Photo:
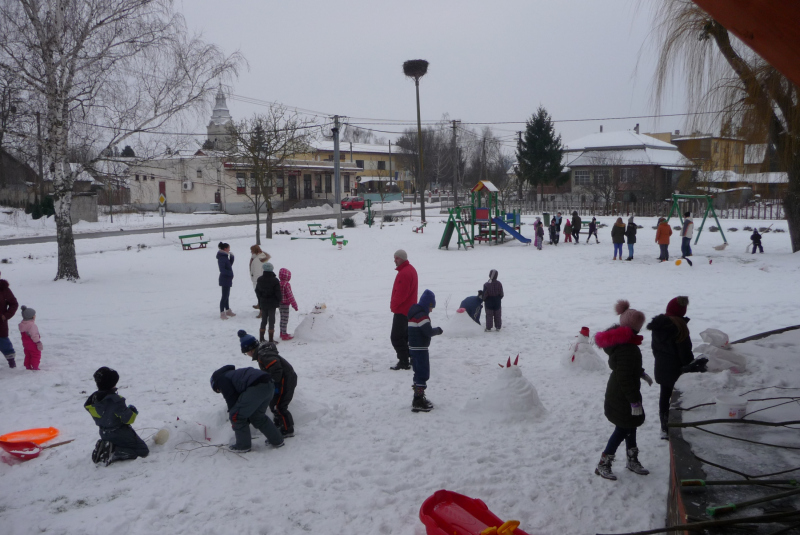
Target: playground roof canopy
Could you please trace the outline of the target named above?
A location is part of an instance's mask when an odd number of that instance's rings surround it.
[[[495,192],[493,193],[499,192],[498,188],[491,182],[487,180],[480,180],[471,190],[471,192],[477,192],[485,190],[489,192]]]

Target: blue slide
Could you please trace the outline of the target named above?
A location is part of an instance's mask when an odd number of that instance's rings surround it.
[[[513,227],[508,225],[499,217],[494,217],[493,221],[498,227],[508,233],[514,238],[523,243],[527,244],[531,244],[531,239],[526,238],[517,232]]]

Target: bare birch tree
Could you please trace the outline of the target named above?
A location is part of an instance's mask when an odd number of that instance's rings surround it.
[[[175,121],[184,111],[201,111],[220,80],[235,74],[242,60],[238,52],[226,57],[217,47],[188,34],[183,18],[172,10],[172,0],[1,0],[0,9],[0,69],[17,73],[27,90],[40,96],[44,104],[44,154],[53,173],[53,192],[56,208],[58,267],[55,279],[79,279],[70,214],[73,182],[84,166],[70,166],[67,156],[79,128],[94,142],[97,155],[136,134],[156,130]]]

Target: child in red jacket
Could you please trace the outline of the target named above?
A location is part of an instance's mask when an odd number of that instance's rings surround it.
[[[39,367],[43,346],[37,325],[35,324],[36,312],[34,309],[22,305],[21,310],[23,321],[20,322],[19,327],[21,334],[25,357],[24,362],[25,368],[29,370],[39,370]]]
[[[281,268],[279,272],[279,277],[282,296],[282,300],[279,307],[280,315],[280,336],[281,340],[290,340],[294,337],[288,334],[287,329],[289,317],[289,306],[291,305],[298,312],[298,306],[292,292],[290,281],[291,279],[291,272],[285,268]]]

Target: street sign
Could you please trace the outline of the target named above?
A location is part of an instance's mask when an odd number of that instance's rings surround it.
[[[159,209],[159,216],[163,218],[165,217],[165,208],[164,206],[160,206]]]
[[[158,198],[159,202],[160,205],[163,206],[166,204],[166,198],[165,194],[161,193]]]

